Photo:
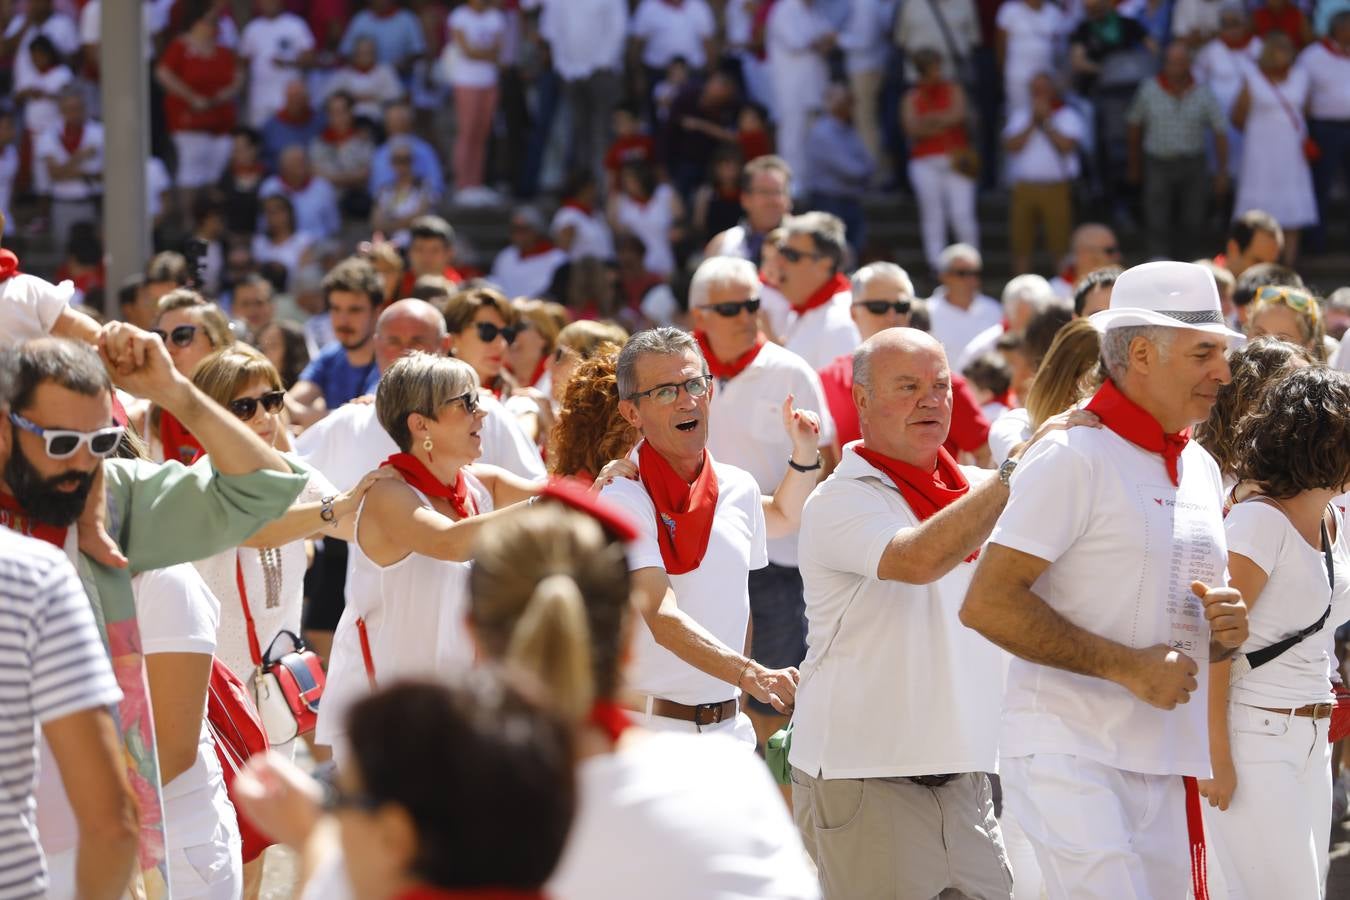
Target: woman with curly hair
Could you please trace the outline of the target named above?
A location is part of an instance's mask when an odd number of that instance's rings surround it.
[[[1328,733],[1332,705],[1333,633],[1350,615],[1350,543],[1344,533],[1344,520],[1331,501],[1350,486],[1350,376],[1324,367],[1306,367],[1285,375],[1266,390],[1257,408],[1240,423],[1236,440],[1237,477],[1255,487],[1254,495],[1232,507],[1225,521],[1231,586],[1241,591],[1249,609],[1250,636],[1233,658],[1211,664],[1209,700],[1210,749],[1213,777],[1199,783],[1210,804],[1204,811],[1204,828],[1232,897],[1322,896],[1327,878],[1332,791]]]
[[[1239,461],[1238,429],[1243,419],[1258,406],[1266,389],[1294,370],[1312,365],[1314,360],[1307,350],[1297,345],[1271,337],[1256,338],[1230,354],[1231,381],[1220,388],[1217,400],[1207,420],[1195,427],[1193,437],[1215,458],[1226,486],[1230,491],[1236,487]]]
[[[548,457],[551,474],[574,476],[591,484],[607,463],[625,458],[638,441],[637,431],[620,415],[616,372],[619,347],[607,342],[576,367],[566,384],[562,399],[562,407],[550,435]]]

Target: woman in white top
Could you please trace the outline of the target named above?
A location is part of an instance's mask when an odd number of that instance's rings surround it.
[[[1244,152],[1238,178],[1234,213],[1259,208],[1273,215],[1285,232],[1283,263],[1292,266],[1297,258],[1301,228],[1315,226],[1319,220],[1310,167],[1307,125],[1303,112],[1308,97],[1309,79],[1306,70],[1294,67],[1295,49],[1289,38],[1278,31],[1267,34],[1256,68],[1249,72],[1244,85],[1233,104],[1230,115],[1233,125],[1243,132]]]
[[[345,610],[336,629],[316,741],[333,747],[340,764],[346,755],[343,721],[347,708],[375,683],[387,684],[398,678],[451,673],[472,663],[472,650],[464,626],[468,566],[472,538],[477,528],[494,517],[492,512],[534,495],[538,487],[492,466],[471,465],[483,449],[479,434],[485,415],[478,407],[479,383],[474,370],[462,361],[416,353],[399,360],[383,374],[376,396],[376,416],[400,451],[388,460],[385,471],[398,473],[372,486],[358,512]]]
[[[138,623],[145,656],[164,802],[165,832],[170,889],[174,898],[208,898],[212,900],[238,900],[243,886],[241,840],[235,811],[228,797],[213,741],[205,721],[207,691],[216,647],[220,605],[192,566],[184,564],[140,573],[132,581]]]
[[[466,0],[449,15],[450,49],[449,82],[453,89],[456,125],[453,165],[457,193],[483,186],[487,143],[491,134],[491,124],[498,102],[498,66],[506,29],[506,17],[488,0]],[[463,198],[473,203],[476,198],[471,194]]]
[[[1253,485],[1256,494],[1230,509],[1226,521],[1231,586],[1241,591],[1249,609],[1250,636],[1234,658],[1210,664],[1210,738],[1213,778],[1201,781],[1205,831],[1230,898],[1321,897],[1325,891],[1331,822],[1330,719],[1335,628],[1350,617],[1350,542],[1344,534],[1344,520],[1330,502],[1350,485],[1350,376],[1321,367],[1306,367],[1273,384],[1239,430],[1239,476]]]
[[[675,270],[675,259],[671,242],[677,237],[676,230],[684,216],[683,206],[676,192],[667,184],[659,183],[651,166],[643,162],[629,162],[620,169],[619,190],[611,197],[609,215],[615,233],[622,231],[631,232],[641,239],[645,247],[644,265],[647,271],[667,277]]]

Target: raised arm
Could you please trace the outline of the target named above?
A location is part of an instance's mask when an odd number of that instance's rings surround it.
[[[802,509],[807,498],[820,480],[821,469],[813,468],[803,472],[789,465],[773,495],[762,498],[767,536],[772,539],[792,536],[800,527]],[[789,395],[784,402],[782,411],[784,427],[793,443],[790,459],[793,464],[802,467],[815,467],[819,458],[819,417],[811,411],[793,408],[794,395]]]

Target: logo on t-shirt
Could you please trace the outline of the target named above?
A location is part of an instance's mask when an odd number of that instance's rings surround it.
[[[669,514],[661,513],[660,518],[663,524],[667,530],[669,539],[673,543],[675,538],[676,526],[676,522]]]

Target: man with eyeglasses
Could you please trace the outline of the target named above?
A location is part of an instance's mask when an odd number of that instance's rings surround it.
[[[784,346],[806,361],[814,369],[819,370],[840,355],[852,351],[860,341],[857,328],[850,315],[851,294],[849,280],[842,272],[847,247],[843,222],[836,216],[821,211],[788,217],[783,226],[784,238],[777,247],[781,273],[780,292],[791,307],[782,318],[785,324],[779,335]]]
[[[728,256],[748,259],[758,267],[762,261],[762,249],[766,236],[781,225],[791,211],[792,170],[785,160],[777,156],[769,155],[755,158],[744,165],[740,180],[741,202],[745,215],[740,223],[716,235],[707,243],[705,257]]]
[[[1072,301],[1075,286],[1082,278],[1102,267],[1119,265],[1121,261],[1121,252],[1117,238],[1112,229],[1101,223],[1086,223],[1077,227],[1072,234],[1070,243],[1071,259],[1057,277],[1051,280],[1051,286],[1057,296]]]
[[[958,359],[967,345],[984,330],[1001,322],[1003,317],[1002,307],[997,300],[981,293],[982,257],[977,248],[967,244],[958,243],[946,247],[939,256],[938,263],[941,284],[930,297],[927,304],[930,317],[930,332],[943,346],[950,359]]]
[[[637,465],[637,479],[614,478],[602,495],[628,513],[641,532],[627,552],[637,605],[645,623],[636,629],[629,685],[642,699],[639,708],[646,726],[661,730],[724,734],[753,747],[756,732],[742,710],[742,690],[782,714],[789,713],[796,693],[796,668],[771,669],[750,655],[749,573],[767,565],[767,538],[793,533],[801,508],[815,481],[817,458],[804,459],[802,443],[815,444],[816,417],[801,410],[782,409],[794,436],[786,472],[772,502],[767,502],[751,474],[713,458],[708,449],[711,399],[717,389],[696,338],[681,330],[665,327],[634,334],[620,353],[616,370],[620,413],[643,438],[629,459]]]
[[[818,375],[799,356],[766,340],[757,322],[760,285],[756,268],[748,260],[717,256],[702,262],[690,284],[690,308],[694,334],[716,384],[710,401],[708,450],[716,460],[744,469],[753,476],[762,494],[772,494],[791,465],[792,442],[780,425],[784,400],[790,397],[798,407],[814,412],[822,422],[818,442],[821,458],[807,465],[816,478],[833,468],[834,430]],[[750,572],[749,591],[753,656],[769,669],[798,666],[806,653],[806,628],[801,579],[797,569],[796,533],[768,541],[768,566]],[[773,707],[750,698],[745,705],[761,743],[785,723]]]
[[[384,286],[378,273],[370,263],[357,257],[350,257],[337,265],[323,278],[322,287],[336,341],[323,349],[303,370],[298,381],[287,393],[287,408],[296,424],[307,427],[354,398],[374,392],[379,376],[373,341],[377,311],[384,301]]]
[[[263,443],[246,425],[204,395],[176,370],[158,338],[124,323],[112,323],[102,332],[99,352],[75,342],[46,337],[0,354],[0,524],[63,549],[73,560],[97,618],[124,698],[118,709],[118,729],[130,780],[140,784],[142,867],[158,866],[153,847],[163,847],[155,742],[144,711],[148,707],[131,583],[133,573],[201,559],[235,546],[287,510],[307,481],[306,474]],[[122,428],[113,424],[112,381],[120,388],[174,414],[198,439],[210,455],[211,464],[191,467],[109,458],[121,447]],[[101,490],[111,534],[129,563],[124,569],[97,564],[76,550],[73,527],[94,490]],[[42,778],[39,784],[39,818],[46,822],[75,821],[60,779]],[[50,855],[76,852],[77,834],[49,829],[42,840]],[[77,807],[89,786],[66,778]],[[82,883],[94,876],[87,865],[76,876]],[[51,866],[51,871],[77,871],[72,863]],[[73,885],[51,894],[64,897],[76,893]]]

